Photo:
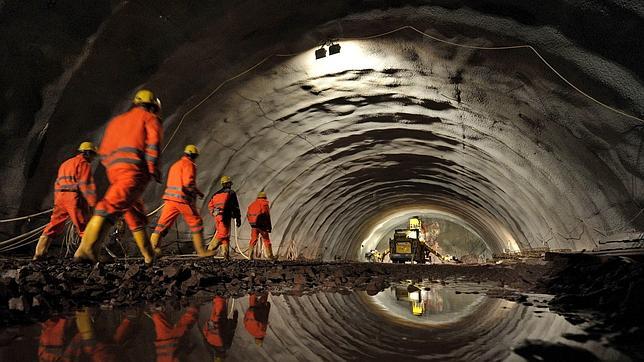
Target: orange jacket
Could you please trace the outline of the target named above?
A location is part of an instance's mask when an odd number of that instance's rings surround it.
[[[151,175],[158,175],[160,168],[160,152],[163,133],[162,126],[156,115],[141,107],[135,107],[124,113],[114,118],[107,125],[99,150],[103,165],[109,170],[133,170],[146,171]]]
[[[184,156],[173,164],[169,170],[166,189],[162,199],[189,204],[195,201],[195,196],[201,194],[196,184],[196,165],[189,157]]]
[[[268,296],[265,294],[251,294],[249,297],[249,306],[245,314],[244,321],[245,328],[255,339],[263,339],[266,335],[270,310],[270,302],[267,301]]]
[[[55,182],[55,194],[59,194],[65,192],[80,192],[86,200],[90,207],[94,207],[96,204],[96,189],[92,175],[90,162],[81,154],[79,154],[62,163],[59,168],[57,178]]]
[[[266,198],[259,198],[252,202],[249,206],[247,210],[247,218],[249,223],[253,228],[257,228],[271,232],[272,226],[270,216],[270,212],[269,203]]]
[[[228,188],[222,188],[214,194],[208,205],[211,214],[216,215],[223,215],[224,219],[234,218],[238,220],[240,219],[240,214],[239,203],[236,194],[232,189]]]

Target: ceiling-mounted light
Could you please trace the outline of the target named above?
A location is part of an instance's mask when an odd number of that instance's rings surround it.
[[[318,49],[315,51],[315,55],[316,59],[318,59],[326,57],[326,50],[323,45],[322,47]]]
[[[329,47],[329,55],[339,54],[341,47],[339,44],[334,44],[332,43]]]

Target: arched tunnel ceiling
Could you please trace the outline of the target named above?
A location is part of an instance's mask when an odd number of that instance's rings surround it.
[[[504,2],[485,2],[489,7],[455,1],[433,2],[323,1],[311,6],[295,0],[277,8],[271,2],[247,1],[198,6],[128,2],[110,7],[111,13],[97,15],[96,29],[81,48],[67,56],[61,76],[41,85],[42,102],[29,133],[2,166],[12,183],[3,198],[13,214],[47,208],[51,202],[50,186],[56,167],[82,138],[100,139],[101,129],[110,116],[123,111],[132,92],[143,85],[157,90],[164,102],[166,138],[182,123],[164,154],[166,169],[179,155],[185,142],[196,143],[202,150],[198,183],[208,192],[215,192],[214,180],[224,173],[234,177],[242,205],[247,205],[261,188],[267,191],[272,202],[275,240],[282,250],[293,240],[306,257],[356,258],[363,238],[391,212],[424,208],[447,212],[467,222],[497,251],[512,247],[593,248],[597,242],[642,229],[641,122],[605,109],[570,88],[527,49],[484,51],[457,47],[428,39],[408,29],[370,40],[355,39],[410,25],[424,32],[457,43],[484,46],[531,44],[571,81],[595,97],[630,114],[641,116],[644,99],[641,77],[643,10],[638,2],[559,2],[557,18],[545,16],[555,11],[544,5],[509,5]],[[312,51],[329,37],[352,39],[341,41],[342,53],[315,61]],[[145,195],[148,208],[156,207],[163,186],[153,184]],[[225,80],[248,69],[272,54],[294,54],[290,56],[275,56],[211,94]],[[59,15],[63,19],[78,10],[64,8]]]

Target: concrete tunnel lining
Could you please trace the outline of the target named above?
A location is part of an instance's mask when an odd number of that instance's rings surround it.
[[[292,239],[308,258],[357,258],[361,242],[390,211],[422,205],[439,208],[469,223],[496,252],[507,248],[507,240],[514,240],[520,249],[547,245],[553,248],[591,249],[618,224],[625,231],[641,229],[641,218],[631,219],[639,211],[637,189],[641,182],[638,142],[628,130],[639,124],[602,108],[574,92],[551,73],[531,53],[518,50],[489,52],[467,50],[427,40],[412,32],[400,32],[369,41],[343,41],[341,53],[315,62],[311,39],[338,32],[338,23],[346,39],[412,24],[429,33],[466,44],[498,45],[528,43],[546,48],[571,78],[596,92],[600,85],[616,85],[603,93],[637,115],[643,103],[639,73],[600,56],[547,26],[530,26],[511,19],[486,14],[474,24],[471,9],[448,10],[433,6],[361,12],[288,36],[288,41],[263,35],[259,39],[243,38],[238,48],[220,49],[221,34],[205,31],[185,41],[164,60],[150,77],[120,93],[127,93],[145,84],[162,89],[161,96],[170,99],[164,126],[169,137],[181,117],[225,78],[284,48],[299,56],[272,59],[237,81],[228,84],[189,115],[164,155],[166,170],[187,142],[195,142],[202,150],[198,183],[211,194],[217,187],[213,181],[224,173],[234,177],[242,206],[246,206],[260,189],[265,189],[273,203],[274,241],[281,253]],[[45,146],[59,159],[68,153],[60,139],[48,139]],[[163,186],[151,185],[145,196],[148,207],[156,206]],[[36,195],[49,194],[45,201],[26,200],[33,205],[49,205],[50,195],[43,185]],[[196,70],[185,66],[209,54],[216,60],[200,62]],[[254,49],[243,62],[239,55],[227,58],[234,51]],[[94,121],[93,138],[98,139],[103,120]],[[115,115],[127,105],[123,101],[111,110]],[[52,121],[50,132],[58,132],[61,126]],[[360,56],[359,62],[350,62],[348,55]],[[83,84],[81,73],[73,81]],[[249,232],[245,224],[240,235]],[[92,70],[91,58],[85,66]]]

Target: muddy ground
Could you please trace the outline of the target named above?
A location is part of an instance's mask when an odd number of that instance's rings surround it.
[[[404,265],[346,262],[217,260],[189,258],[177,259],[161,259],[152,267],[146,267],[138,260],[92,265],[73,264],[67,260],[52,260],[41,262],[13,259],[0,260],[0,323],[5,326],[40,321],[54,313],[71,311],[85,305],[97,305],[103,308],[115,308],[144,303],[186,305],[192,302],[209,300],[214,295],[241,297],[252,291],[268,291],[274,294],[300,295],[321,292],[349,293],[353,290],[363,290],[372,295],[401,280],[425,280],[443,283],[476,282],[485,283],[486,295],[524,302],[526,298],[522,293],[547,293],[556,295],[550,303],[551,308],[576,324],[592,321],[587,330],[589,339],[606,336],[621,349],[637,359],[644,356],[643,342],[644,311],[644,271],[640,262],[628,258],[580,256],[550,257],[550,261],[531,260],[490,265]]]

